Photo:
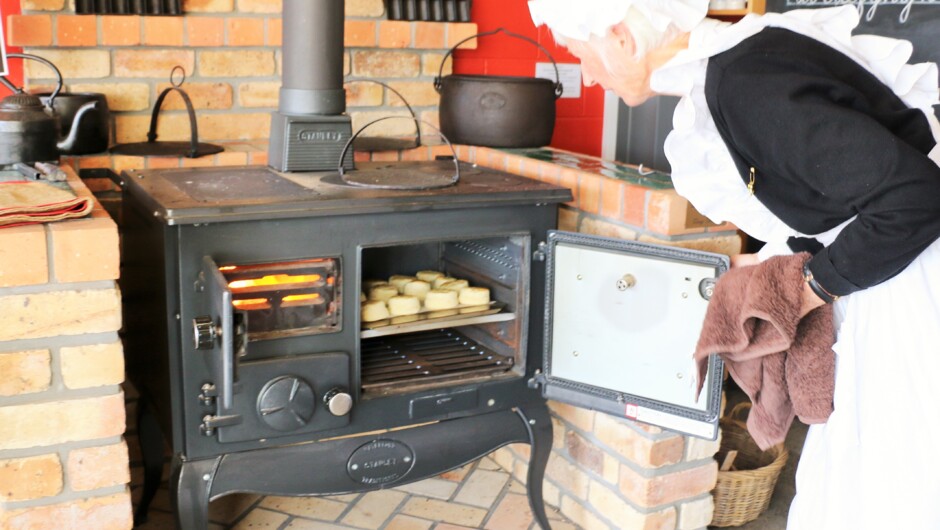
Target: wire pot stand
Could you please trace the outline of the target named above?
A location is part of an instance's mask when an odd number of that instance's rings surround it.
[[[186,78],[185,70],[177,64],[172,70],[170,76],[171,86],[162,91],[158,97],[152,112],[147,141],[114,145],[109,151],[113,154],[147,157],[179,157],[196,158],[222,152],[224,148],[218,145],[198,142],[198,128],[194,108],[188,95],[181,87]],[[180,95],[186,107],[190,126],[190,142],[178,141],[157,141],[157,129],[160,110],[167,95],[173,91]],[[175,79],[178,72],[179,80]]]

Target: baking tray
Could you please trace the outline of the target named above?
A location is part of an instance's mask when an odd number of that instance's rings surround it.
[[[513,320],[517,317],[514,313],[502,312],[506,304],[494,301],[487,305],[481,306],[465,306],[446,310],[426,311],[413,315],[394,317],[372,322],[362,323],[361,338],[369,338],[435,329]]]

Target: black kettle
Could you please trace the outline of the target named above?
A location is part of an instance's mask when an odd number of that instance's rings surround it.
[[[67,151],[75,144],[79,130],[78,125],[85,115],[96,108],[97,102],[89,102],[80,107],[76,113],[72,127],[67,137],[60,139],[60,123],[53,110],[53,103],[63,84],[61,73],[51,62],[40,57],[27,54],[12,53],[7,56],[36,60],[45,64],[53,69],[58,79],[58,84],[45,105],[38,96],[28,94],[8,81],[5,77],[0,77],[0,82],[14,92],[0,101],[0,166],[7,166],[17,163],[58,162],[60,150]]]

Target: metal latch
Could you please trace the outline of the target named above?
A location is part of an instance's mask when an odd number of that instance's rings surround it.
[[[705,278],[700,281],[699,286],[699,291],[701,296],[706,300],[710,300],[714,292],[714,290],[717,280],[714,278]]]
[[[547,379],[546,375],[541,372],[541,370],[536,370],[534,376],[527,381],[527,386],[532,389],[536,389],[547,384]]]
[[[201,386],[201,392],[198,396],[199,400],[206,406],[211,406],[215,404],[215,399],[219,394],[217,387],[212,383],[206,383]],[[240,382],[235,382],[233,385],[233,393],[240,393],[242,386]]]
[[[241,415],[227,415],[223,416],[209,415],[205,415],[200,426],[200,431],[206,436],[211,436],[215,434],[215,429],[222,427],[237,425],[241,423],[242,419]]]

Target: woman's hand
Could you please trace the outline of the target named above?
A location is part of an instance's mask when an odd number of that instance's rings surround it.
[[[734,255],[730,257],[730,264],[732,268],[747,266],[757,265],[760,261],[756,253],[752,253],[748,254],[742,254]]]

